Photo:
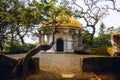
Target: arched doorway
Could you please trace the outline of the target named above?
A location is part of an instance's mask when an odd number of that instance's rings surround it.
[[[62,39],[60,38],[61,39],[57,39],[56,50],[59,51],[64,51],[64,43]]]

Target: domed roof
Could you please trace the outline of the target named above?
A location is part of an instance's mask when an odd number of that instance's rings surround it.
[[[66,27],[78,27],[82,28],[82,24],[77,20],[74,18],[69,18],[71,19],[67,22],[62,22],[64,23],[60,24],[60,26],[64,27],[68,26]]]
[[[58,24],[59,26],[57,27],[77,27],[82,28],[82,24],[77,20],[75,18],[71,18],[67,21],[65,21],[60,24]],[[53,25],[48,25],[46,26],[42,24],[40,24],[40,27],[44,27],[51,26]],[[59,22],[59,21],[58,20],[58,22]]]

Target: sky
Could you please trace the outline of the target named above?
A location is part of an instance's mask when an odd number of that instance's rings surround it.
[[[107,27],[109,27],[114,26],[115,28],[120,27],[120,12],[112,11],[111,11],[110,15],[109,15],[102,20],[106,26]]]
[[[102,20],[99,21],[98,26],[102,21],[104,23],[106,27],[109,27],[114,26],[115,28],[120,27],[120,12],[118,12],[111,10],[110,12],[109,10],[109,15],[105,16]],[[116,3],[117,7],[119,7],[120,9],[120,0],[116,0],[117,5]],[[81,3],[83,7],[84,5],[83,0],[78,0],[78,4]],[[111,6],[112,6],[112,3],[108,2],[108,5]],[[105,3],[103,5],[103,2],[99,5],[102,6],[100,5],[106,6],[104,5]],[[107,5],[107,2],[106,3]],[[83,22],[83,24],[84,24],[84,23]]]

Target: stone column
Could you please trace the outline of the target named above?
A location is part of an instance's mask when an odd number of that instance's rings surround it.
[[[43,46],[44,42],[44,35],[41,35],[41,43]]]
[[[55,52],[55,48],[56,42],[55,43],[51,49],[50,51],[53,52]],[[49,35],[49,43],[51,43],[52,39],[52,35]]]
[[[79,29],[78,39],[78,43],[79,45],[82,44],[82,38],[81,31]]]
[[[67,33],[64,33],[65,37],[64,35],[64,52],[67,52]]]
[[[47,40],[47,45],[48,45],[50,41],[49,40],[49,35],[47,33],[46,38],[47,38],[46,42]]]
[[[42,42],[42,36],[43,35],[39,34],[39,42],[40,46]]]

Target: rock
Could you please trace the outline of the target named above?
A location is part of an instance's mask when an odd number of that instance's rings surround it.
[[[11,77],[11,73],[15,67],[18,63],[19,61],[15,59],[9,57],[3,54],[0,54],[0,80],[9,80]],[[36,58],[30,58],[30,60],[28,62],[28,67],[29,71],[33,73],[39,71],[39,58],[35,57]],[[14,76],[20,75],[19,76],[22,74],[18,74],[23,71],[19,70]]]
[[[10,74],[11,72],[18,62],[17,60],[13,59],[8,57],[3,54],[0,54],[0,80],[4,80],[2,79],[6,80],[10,78]]]
[[[115,33],[111,35],[111,42],[114,54],[118,56],[120,55],[120,33]]]
[[[82,70],[85,72],[96,72],[105,73],[103,72],[108,73],[120,73],[120,57],[87,57],[89,58],[84,58],[83,61]]]

